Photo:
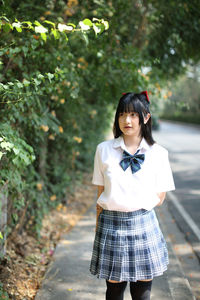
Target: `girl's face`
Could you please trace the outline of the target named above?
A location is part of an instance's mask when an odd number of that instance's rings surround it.
[[[139,117],[138,113],[134,112],[123,112],[119,114],[119,120],[118,118],[119,126],[120,130],[122,131],[123,135],[134,136],[140,136],[141,131],[141,127],[139,123]]]
[[[141,134],[141,126],[139,122],[139,114],[136,112],[124,112],[119,114],[119,120],[118,118],[119,126],[120,130],[122,131],[123,135],[131,136],[135,136],[139,137]],[[148,121],[150,117],[150,114],[146,114],[148,115],[144,116],[144,123],[146,124]]]

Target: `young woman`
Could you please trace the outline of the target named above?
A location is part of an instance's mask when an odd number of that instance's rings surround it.
[[[120,99],[116,112],[113,130],[115,138],[101,143],[97,146],[94,163],[93,184],[98,185],[97,216],[96,232],[90,269],[91,273],[99,278],[105,278],[107,286],[106,300],[123,300],[124,291],[128,282],[130,282],[130,292],[133,300],[149,300],[150,296],[152,281],[154,277],[162,275],[167,268],[168,262],[168,254],[165,241],[161,231],[153,208],[163,203],[167,191],[174,190],[174,183],[166,149],[159,145],[153,140],[151,126],[151,116],[149,108],[150,104],[148,95],[146,91],[140,93],[125,93]]]

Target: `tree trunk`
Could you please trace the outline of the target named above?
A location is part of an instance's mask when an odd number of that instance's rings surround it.
[[[8,186],[8,182],[6,182],[0,189],[0,231],[3,236],[3,239],[0,239],[0,257],[3,257],[6,253],[6,238],[7,234],[6,230],[7,222],[7,198]]]

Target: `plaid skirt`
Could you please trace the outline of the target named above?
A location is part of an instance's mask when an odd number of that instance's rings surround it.
[[[98,221],[98,226],[95,237],[91,262],[90,267],[90,272],[99,278],[103,278],[108,280],[123,281],[133,281],[151,279],[156,276],[162,275],[167,268],[168,262],[168,253],[165,240],[164,239],[154,210],[148,211],[144,209],[131,212],[124,212],[103,210],[99,216]]]

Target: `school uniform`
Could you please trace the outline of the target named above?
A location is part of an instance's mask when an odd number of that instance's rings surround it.
[[[144,159],[139,168],[134,174],[130,165],[125,171],[120,163],[122,161],[124,151],[128,152],[125,145],[123,137],[121,137],[100,143],[97,147],[94,162],[94,168],[92,184],[104,186],[104,190],[98,199],[97,202],[103,209],[98,218],[98,225],[95,237],[91,262],[90,267],[90,272],[99,278],[103,278],[107,280],[124,281],[133,281],[151,279],[156,276],[162,275],[167,268],[168,262],[168,254],[165,240],[159,226],[157,218],[153,208],[161,201],[156,193],[169,191],[175,189],[172,173],[169,162],[167,150],[156,143],[151,146],[143,138],[137,150],[139,155],[143,155]]]

